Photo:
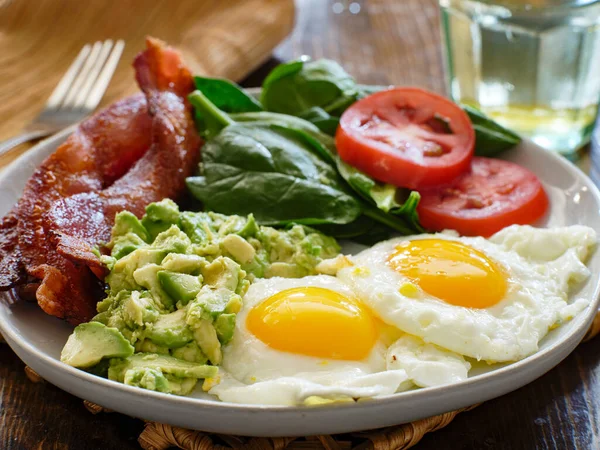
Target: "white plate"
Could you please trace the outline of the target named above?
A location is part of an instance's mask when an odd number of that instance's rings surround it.
[[[481,402],[510,392],[536,379],[563,360],[579,343],[591,323],[598,308],[600,265],[600,252],[595,252],[588,264],[593,274],[578,294],[591,300],[590,306],[573,320],[554,330],[542,341],[539,352],[519,362],[511,364],[479,367],[468,380],[456,384],[401,393],[356,404],[346,404],[314,408],[300,407],[262,407],[223,403],[204,396],[180,397],[148,391],[103,379],[65,365],[59,361],[60,352],[73,327],[43,313],[36,305],[21,303],[12,306],[0,305],[0,330],[11,347],[24,362],[48,381],[79,397],[131,416],[204,431],[253,436],[290,436],[330,434],[377,428],[412,421]],[[581,224],[590,226],[600,233],[600,193],[588,178],[568,161],[547,152],[530,142],[525,142],[504,156],[534,171],[543,181],[551,201],[550,213],[542,225],[553,226]],[[0,177],[0,216],[4,215],[17,200],[24,185],[36,166],[69,136],[68,130],[40,144],[14,162]]]

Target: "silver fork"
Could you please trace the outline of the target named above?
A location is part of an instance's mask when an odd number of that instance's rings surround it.
[[[83,47],[52,93],[40,114],[29,124],[24,128],[23,133],[0,143],[0,155],[3,155],[19,144],[51,135],[81,120],[95,110],[104,94],[117,66],[124,47],[124,40],[119,40],[113,45],[113,40],[97,41],[92,45],[88,44]]]

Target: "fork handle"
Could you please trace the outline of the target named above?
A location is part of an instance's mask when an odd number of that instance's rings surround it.
[[[36,130],[34,131],[26,132],[12,138],[10,138],[4,141],[0,142],[0,156],[1,156],[7,153],[15,147],[23,143],[50,135],[52,132],[48,130]]]

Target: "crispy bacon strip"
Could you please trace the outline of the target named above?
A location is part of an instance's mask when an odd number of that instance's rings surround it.
[[[55,200],[77,193],[99,190],[111,184],[126,172],[150,147],[151,120],[147,112],[145,96],[139,94],[116,103],[83,122],[66,141],[38,167],[28,182],[20,200],[0,224],[0,290],[6,290],[26,281],[27,272],[32,273],[36,267],[47,262],[50,257],[56,253],[50,244],[41,217]]]
[[[21,249],[23,262],[30,273],[48,261],[47,253],[53,250],[44,225],[43,215],[55,201],[78,193],[99,191],[110,185],[130,169],[133,164],[148,150],[151,144],[150,136],[151,120],[147,112],[145,99],[139,95],[118,102],[82,123],[68,140],[38,168],[28,183],[18,205],[19,231],[19,245]]]
[[[67,280],[77,278],[80,289],[73,292],[72,296],[84,291],[89,295],[101,296],[101,286],[99,280],[91,274],[87,267],[75,264],[59,254],[50,237],[43,215],[56,200],[78,193],[102,190],[125,173],[150,148],[152,122],[147,110],[145,97],[139,94],[119,101],[83,122],[63,144],[39,166],[29,180],[18,203],[4,219],[0,227],[0,289],[4,290],[31,281],[33,289],[21,288],[21,292],[30,292],[37,287],[38,279],[44,280],[37,290],[36,296],[45,300],[39,303],[47,313],[76,322],[78,317],[88,317],[95,312],[95,303],[72,303],[53,294],[70,285]]]
[[[185,190],[185,178],[191,174],[198,163],[200,140],[195,129],[191,108],[186,98],[193,89],[193,80],[190,72],[183,64],[178,53],[157,39],[147,39],[147,50],[139,55],[134,62],[138,82],[147,99],[149,113],[152,117],[152,144],[149,151],[122,177],[109,187],[99,192],[88,192],[57,200],[45,216],[46,225],[59,252],[69,260],[96,270],[101,267],[97,257],[91,252],[94,245],[108,241],[115,214],[124,210],[128,210],[141,217],[147,204],[161,200],[166,197],[176,198]],[[67,299],[71,305],[81,303],[90,304],[94,302],[78,286],[79,278],[66,277],[68,283],[62,283],[61,273],[55,273],[55,266],[43,268],[44,281],[38,292],[38,302],[43,306],[55,303],[59,299]],[[88,320],[90,315],[79,315],[69,317],[72,322]]]

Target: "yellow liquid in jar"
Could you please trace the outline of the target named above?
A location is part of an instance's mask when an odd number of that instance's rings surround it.
[[[502,124],[548,149],[572,155],[589,140],[595,119],[600,98],[600,1],[582,3],[563,1],[564,8],[544,8],[544,2],[529,9],[515,9],[514,4],[505,1],[440,0],[448,72],[449,90],[454,101],[472,105]]]

